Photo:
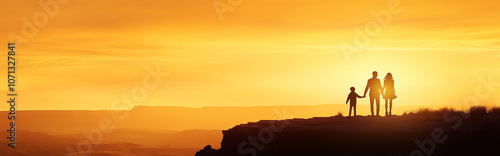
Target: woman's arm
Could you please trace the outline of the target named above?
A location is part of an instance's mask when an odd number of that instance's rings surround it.
[[[384,79],[384,83],[381,91],[382,96],[384,96],[384,92],[386,92],[384,90],[386,89],[386,85],[387,83]]]

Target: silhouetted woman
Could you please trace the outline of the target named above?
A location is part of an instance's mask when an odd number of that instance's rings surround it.
[[[383,97],[385,100],[385,102],[386,116],[391,115],[392,115],[392,110],[393,98],[394,100],[397,96],[395,95],[394,82],[393,77],[391,73],[388,73],[384,79],[384,85],[382,90],[385,92],[382,93],[384,93]],[[390,104],[389,110],[389,114],[388,111],[388,100]],[[385,88],[385,91],[384,90]]]

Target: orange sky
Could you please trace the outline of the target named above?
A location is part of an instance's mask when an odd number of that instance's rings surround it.
[[[339,46],[343,42],[352,44],[356,34],[355,27],[363,27],[375,18],[369,12],[387,9],[388,0],[374,2],[369,0],[347,1],[316,0],[312,1],[284,0],[245,0],[232,11],[224,13],[224,21],[220,20],[210,0],[156,1],[117,1],[74,0],[67,4],[59,6],[59,10],[28,42],[18,45],[18,63],[19,110],[109,109],[112,102],[123,94],[129,94],[133,87],[142,84],[142,78],[147,74],[146,67],[159,64],[162,70],[170,74],[158,88],[149,92],[147,98],[138,105],[199,107],[208,106],[302,105],[343,103],[352,85],[361,94],[372,71],[377,70],[381,79],[389,71],[394,75],[397,98],[395,105],[441,105],[450,106],[463,101],[466,97],[475,93],[475,89],[480,83],[477,77],[487,77],[490,73],[496,82],[500,82],[500,15],[497,8],[500,2],[496,0],[461,1],[401,0],[402,13],[392,15],[391,23],[382,29],[361,52],[351,55],[351,62],[347,61]],[[3,43],[8,43],[8,33],[22,34],[24,16],[31,22],[34,14],[43,10],[36,0],[6,1],[1,14],[0,34],[4,36]],[[484,103],[493,104],[500,103],[500,86],[495,86],[496,90]],[[367,104],[368,100],[363,98],[359,104]],[[5,68],[1,68],[0,73],[6,73]],[[0,62],[5,67],[6,61]]]

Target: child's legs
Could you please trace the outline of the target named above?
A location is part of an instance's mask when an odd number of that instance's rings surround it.
[[[352,106],[353,105],[350,105],[349,112],[349,116],[351,116]]]
[[[380,107],[380,96],[376,96],[375,98],[376,102],[376,105],[377,109],[376,107],[377,111],[376,109],[377,113],[377,117],[379,115]]]
[[[350,107],[353,107],[354,111],[354,116],[356,116],[356,105]]]

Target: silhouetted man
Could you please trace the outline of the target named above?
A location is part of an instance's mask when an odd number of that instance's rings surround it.
[[[372,78],[368,80],[366,88],[364,92],[364,95],[365,97],[368,90],[369,89],[370,89],[370,93],[369,95],[371,111],[372,117],[374,114],[374,110],[373,106],[374,104],[374,100],[376,100],[377,110],[377,116],[379,116],[380,106],[380,94],[383,92],[381,83],[380,79],[377,78],[377,72],[375,71],[371,74],[373,74],[373,77]]]

